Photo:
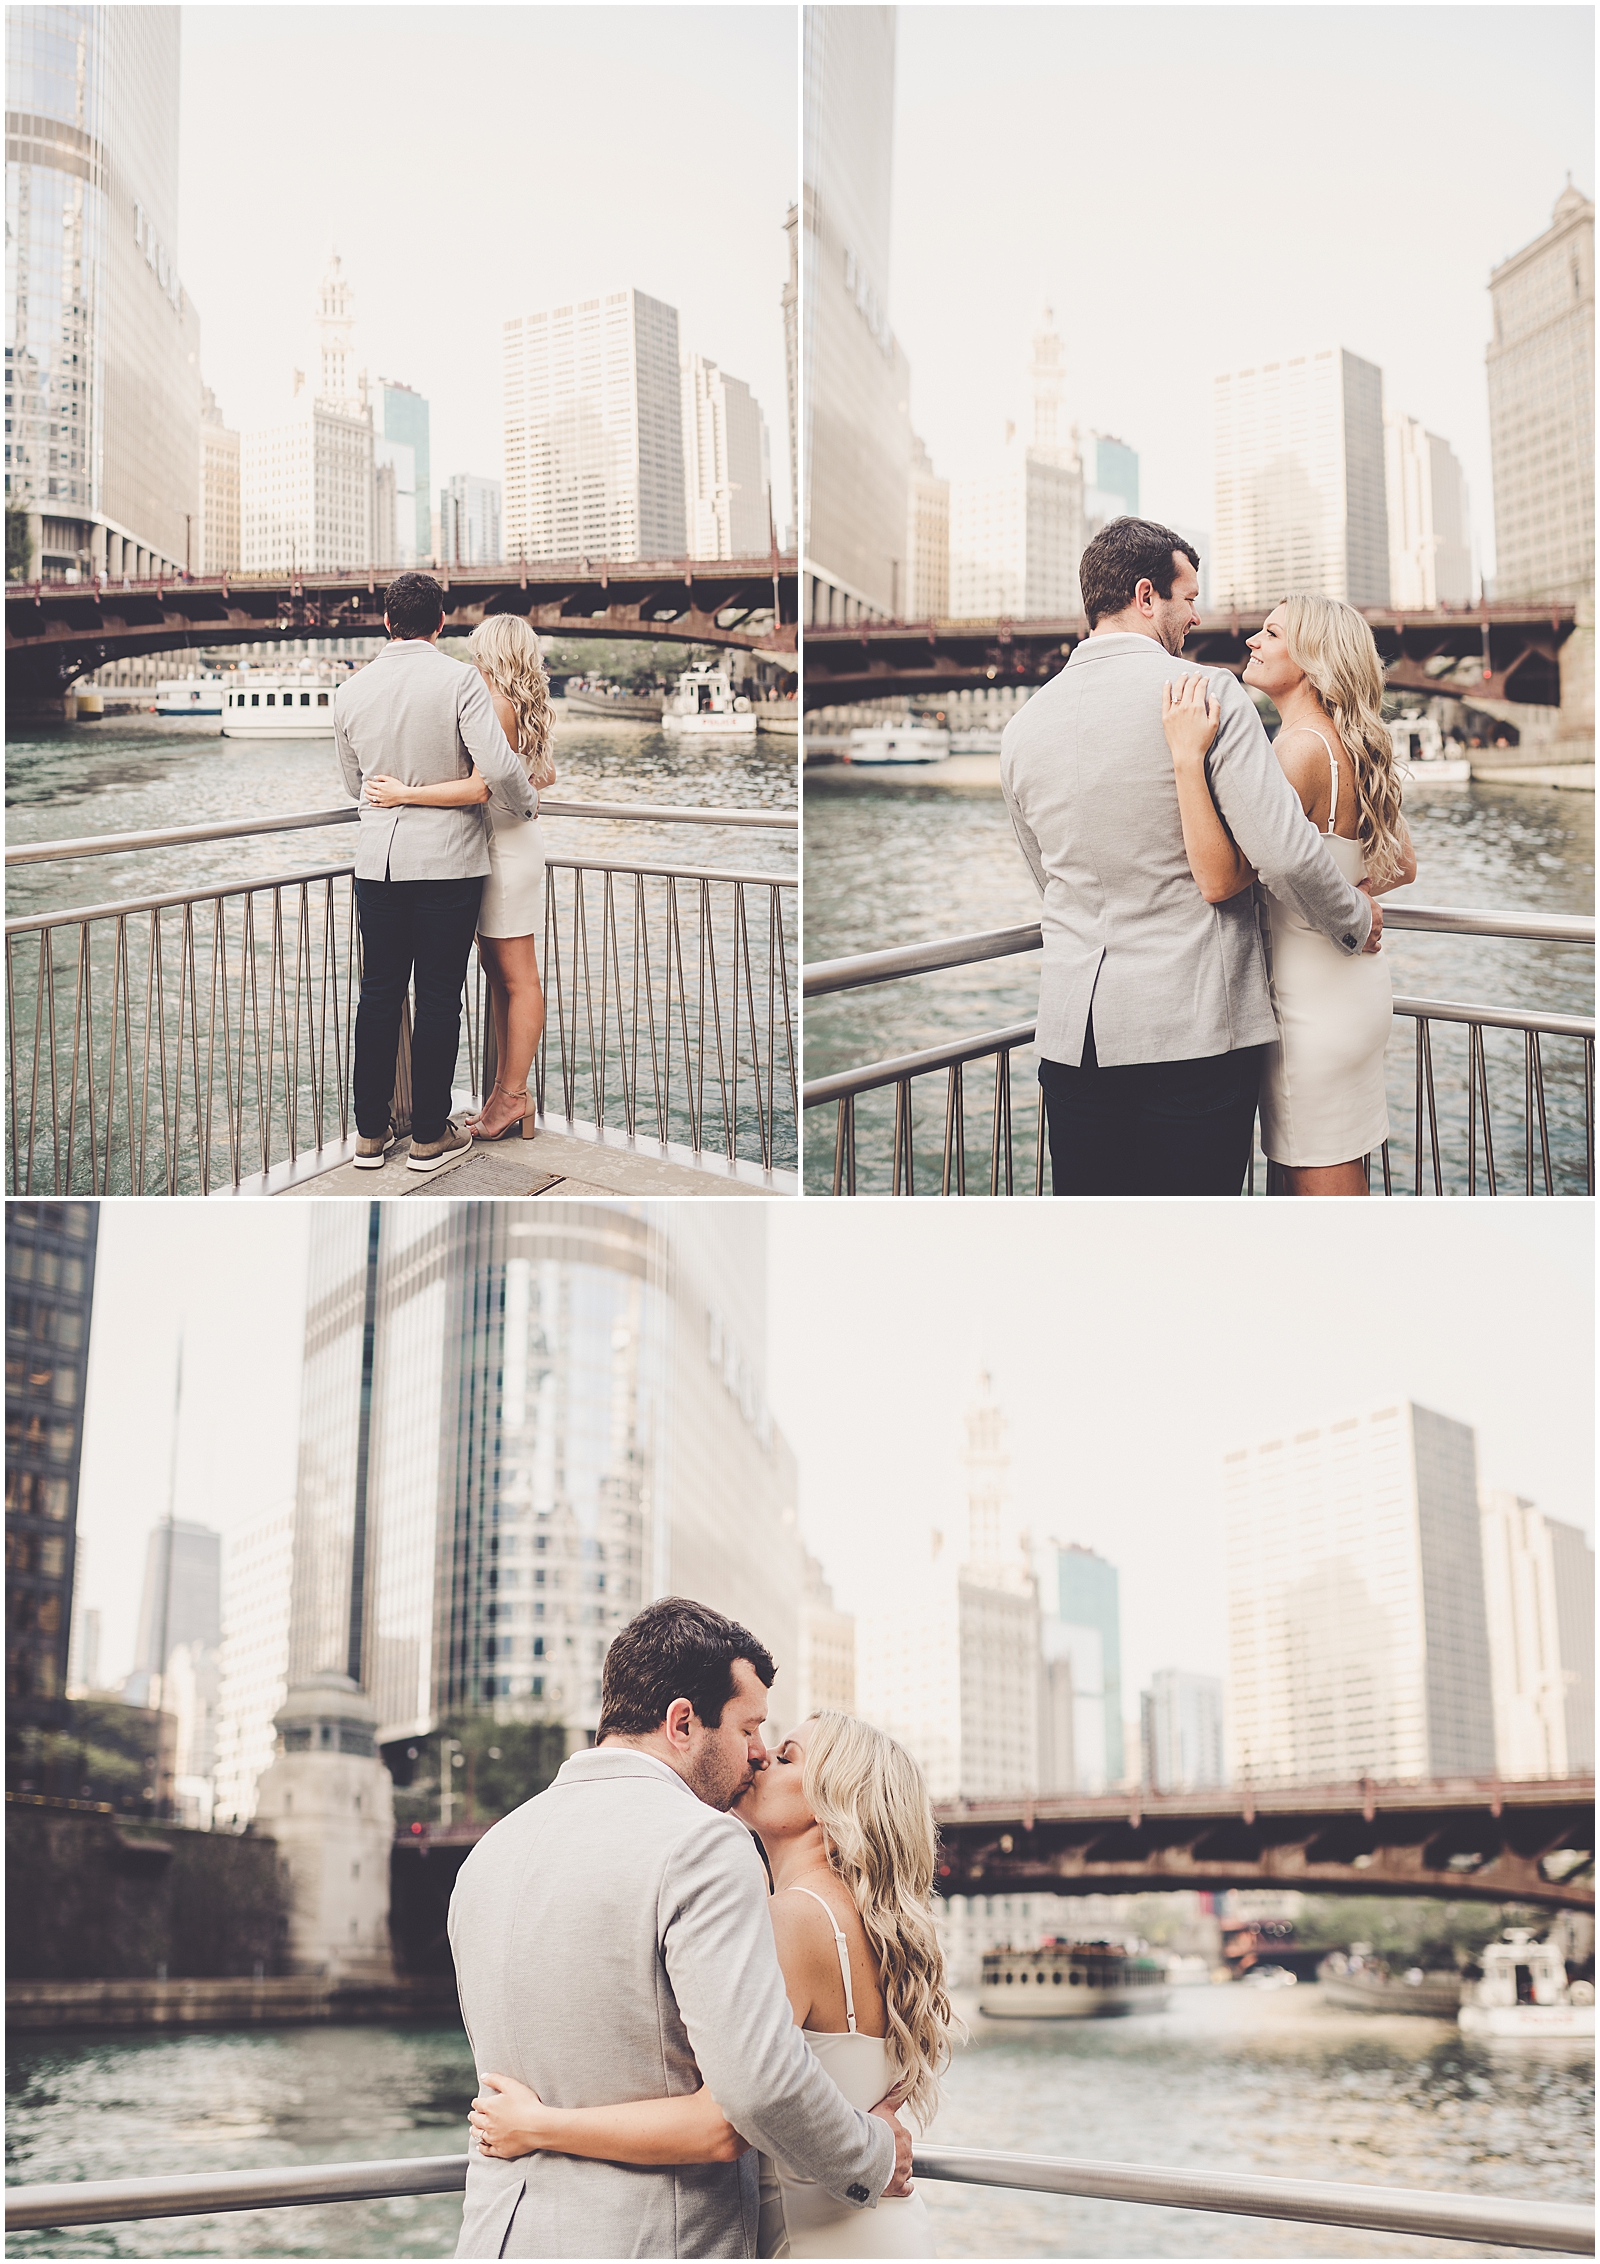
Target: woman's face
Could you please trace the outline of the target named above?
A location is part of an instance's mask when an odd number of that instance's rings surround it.
[[[747,1793],[736,1805],[736,1814],[769,1845],[802,1835],[816,1823],[804,1796],[803,1781],[808,1739],[813,1724],[807,1721],[777,1747]]]
[[[1245,684],[1261,691],[1274,701],[1295,689],[1304,679],[1304,673],[1290,658],[1285,640],[1286,608],[1280,604],[1268,616],[1261,631],[1246,641],[1251,657],[1244,670],[1242,680]]]

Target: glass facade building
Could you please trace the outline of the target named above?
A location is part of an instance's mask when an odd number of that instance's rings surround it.
[[[1125,1765],[1121,1687],[1119,1576],[1116,1567],[1085,1546],[1051,1544],[1040,1564],[1042,1606],[1061,1626],[1074,1667],[1075,1725],[1075,1780],[1080,1790],[1116,1786],[1123,1782]]]
[[[1389,604],[1389,538],[1381,369],[1344,349],[1329,348],[1219,375],[1214,384],[1214,598],[1222,607],[1271,607],[1287,589],[1338,598],[1360,608]]]
[[[98,1219],[96,1204],[12,1202],[6,1206],[6,1692],[8,1721],[14,1726],[46,1726],[64,1716],[75,1567],[76,1519]]]
[[[1594,203],[1568,184],[1554,206],[1550,228],[1490,274],[1494,334],[1486,352],[1496,547],[1495,595],[1500,598],[1573,599],[1592,597],[1594,582]]]
[[[908,365],[888,321],[896,28],[892,6],[810,6],[805,10],[804,57],[805,101],[803,211],[806,312],[803,341],[805,430],[802,558],[804,619],[814,623],[902,615],[908,596],[908,495],[912,454]]]
[[[765,1223],[758,1206],[415,1202],[327,1207],[313,1220],[297,1492],[290,1541],[288,1626],[275,1634],[265,1624],[278,1607],[271,1582],[228,1582],[221,1745],[230,1759],[229,1812],[249,1814],[245,1776],[280,1653],[287,1687],[324,1672],[348,1673],[375,1700],[383,1744],[417,1737],[466,1712],[555,1726],[579,1744],[598,1724],[601,1665],[613,1632],[658,1593],[686,1592],[749,1624],[779,1660],[773,1719],[797,1718],[803,1578],[793,1458],[765,1408]]]
[[[1494,1774],[1495,1744],[1490,1645],[1486,1613],[1475,1434],[1469,1426],[1410,1403],[1396,1403],[1239,1450],[1224,1457],[1229,1635],[1227,1700],[1230,1767],[1236,1782],[1322,1784]]]
[[[433,550],[429,402],[412,388],[380,377],[370,393],[376,465],[392,464],[395,471],[395,498],[396,544],[391,563],[410,568],[430,559]]]
[[[199,544],[200,325],[177,271],[179,12],[175,7],[16,7],[7,11],[6,495],[29,513],[34,574],[57,579],[95,572],[141,575],[191,562]]]

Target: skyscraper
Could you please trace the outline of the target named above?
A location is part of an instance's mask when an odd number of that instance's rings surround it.
[[[1469,1426],[1411,1403],[1399,1401],[1233,1451],[1224,1458],[1229,1613],[1228,1736],[1235,1782],[1305,1784],[1488,1775],[1495,1767],[1495,1736],[1481,1550],[1475,1434]]]
[[[180,13],[175,7],[17,6],[7,11],[7,502],[28,513],[33,573],[49,580],[100,573],[144,575],[189,564],[199,534],[199,319],[179,280],[177,254]]]
[[[420,393],[402,383],[379,377],[370,390],[376,471],[390,466],[393,475],[395,544],[392,558],[384,561],[402,567],[414,567],[429,560],[432,550],[432,507],[429,403]]]
[[[1222,1785],[1226,1780],[1224,1761],[1224,1688],[1220,1678],[1164,1668],[1153,1675],[1151,1689],[1141,1694],[1141,1738],[1144,1782],[1152,1792],[1183,1791]]]
[[[902,1585],[857,1617],[857,1688],[860,1713],[905,1743],[923,1766],[934,1799],[1027,1796],[1039,1791],[1040,1683],[1040,1619],[1037,1587],[1010,1500],[1007,1423],[985,1372],[965,1416],[965,1502],[960,1531],[934,1534],[927,1563],[909,1569]]]
[[[856,1654],[854,1617],[836,1608],[831,1587],[817,1558],[805,1555],[805,1589],[801,1611],[801,1676],[796,1712],[801,1721],[818,1711],[829,1710],[853,1714],[856,1709]]]
[[[1031,439],[1025,444],[1011,425],[995,463],[980,475],[952,480],[950,495],[950,608],[953,618],[1069,618],[1081,612],[1078,569],[1086,538],[1084,469],[1066,411],[1064,347],[1050,307],[1044,307],[1033,342],[1028,372],[1032,396]]]
[[[686,352],[680,357],[687,556],[710,559],[764,556],[771,541],[769,506],[771,479],[769,438],[764,418],[747,385],[696,352]]]
[[[198,537],[193,563],[196,574],[215,576],[238,570],[241,555],[240,434],[226,427],[222,412],[209,386],[204,391],[200,429],[200,485]]]
[[[1464,472],[1447,442],[1424,429],[1418,420],[1386,408],[1384,417],[1391,604],[1406,609],[1468,604],[1474,596],[1468,497]]]
[[[677,310],[636,290],[628,289],[509,319],[504,325],[504,541],[508,559],[670,559],[684,556],[684,484]]]
[[[789,272],[781,295],[784,325],[789,484],[788,491],[788,523],[783,540],[791,548],[798,539],[799,395],[799,207],[790,205],[784,223],[788,247]]]
[[[241,436],[241,561],[245,572],[326,571],[388,563],[375,558],[374,432],[365,375],[355,367],[355,295],[334,252],[320,282],[316,302],[311,381],[297,369],[290,418],[281,425]]]
[[[66,1689],[75,1569],[77,1503],[98,1220],[98,1204],[13,1201],[6,1205],[6,1694],[8,1723],[16,1728],[44,1727],[60,1718]]]
[[[950,482],[938,476],[923,442],[915,436],[908,486],[907,574],[906,617],[912,620],[938,620],[950,615]]]
[[[601,1664],[612,1634],[647,1599],[673,1591],[693,1595],[751,1626],[780,1663],[773,1718],[797,1719],[803,1577],[792,1458],[765,1405],[765,1221],[744,1206],[546,1204],[334,1206],[313,1224],[296,1506],[290,1538],[289,1623],[276,1637],[264,1624],[280,1607],[284,1581],[230,1576],[223,1748],[236,1813],[278,1675],[289,1689],[321,1673],[348,1674],[377,1704],[381,1742],[413,1738],[464,1712],[551,1724],[579,1744],[597,1723]]]
[[[1077,437],[1085,484],[1085,515],[1091,531],[1121,516],[1140,515],[1139,456],[1133,448],[1115,436],[1092,432]]]
[[[1073,1708],[1073,1787],[1098,1791],[1122,1783],[1125,1769],[1120,1656],[1120,1586],[1117,1568],[1085,1546],[1051,1541],[1036,1559],[1047,1639],[1046,1656],[1069,1660]]]
[[[831,5],[805,9],[804,50],[805,473],[802,618],[817,624],[904,613],[906,576],[907,488],[911,450],[908,364],[889,323],[890,235],[896,32],[894,7]]]
[[[214,1651],[221,1639],[221,1536],[210,1528],[183,1519],[157,1525],[148,1537],[133,1671],[123,1689],[128,1702],[144,1706],[160,1695],[155,1686],[164,1678],[170,1654],[182,1647],[197,1645]]]
[[[216,1822],[241,1829],[255,1813],[255,1784],[274,1759],[274,1718],[287,1695],[296,1513],[288,1506],[262,1514],[228,1537],[223,1560],[223,1601],[214,1804]]]
[[[1509,1492],[1489,1492],[1482,1504],[1482,1539],[1494,1710],[1495,1748],[1500,1775],[1510,1778],[1561,1777],[1592,1772],[1594,1760],[1594,1553],[1580,1529],[1547,1517],[1530,1501]]]
[[[1496,543],[1495,595],[1500,598],[1577,599],[1592,595],[1594,580],[1594,204],[1569,184],[1555,202],[1550,228],[1490,273],[1494,334],[1486,352]]]
[[[440,561],[445,568],[498,562],[504,554],[502,527],[502,493],[500,480],[478,475],[456,473],[441,490],[439,499]]]
[[[1249,609],[1273,605],[1288,589],[1339,598],[1361,608],[1389,603],[1388,538],[1381,370],[1344,349],[1327,348],[1220,375],[1215,381],[1214,600],[1219,606]]]

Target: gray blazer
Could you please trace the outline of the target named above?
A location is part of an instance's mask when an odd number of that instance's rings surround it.
[[[1155,640],[1135,633],[1104,633],[1077,644],[1065,668],[1012,718],[1001,743],[1001,782],[1015,832],[1042,896],[1043,953],[1036,1043],[1042,1058],[1079,1067],[1092,1003],[1096,1059],[1105,1066],[1206,1057],[1270,1041],[1277,1037],[1254,888],[1216,906],[1205,903],[1186,857],[1172,761],[1162,726],[1162,682],[1200,673],[1220,684],[1221,723],[1206,761],[1212,792],[1227,826],[1267,890],[1349,953],[1360,952],[1371,930],[1371,902],[1341,875],[1284,776],[1249,696],[1233,677],[1172,656]]]
[[[483,678],[475,667],[454,660],[425,640],[393,640],[338,689],[333,708],[335,744],[346,791],[361,804],[355,864],[356,877],[376,880],[461,879],[486,875],[489,869],[487,806],[377,808],[361,800],[364,778],[381,772],[416,787],[468,777],[474,764],[489,786],[492,800],[509,815],[530,819],[537,814],[537,799],[524,763],[506,741]]]
[[[449,1936],[475,2069],[524,2079],[552,2106],[579,2107],[690,2093],[704,2082],[743,2137],[856,2206],[873,2206],[893,2173],[894,2138],[886,2123],[850,2106],[795,2027],[776,1956],[761,1858],[743,1824],[704,1805],[666,1765],[627,1747],[574,1754],[550,1787],[492,1827],[463,1864],[449,1907]],[[756,2153],[726,2164],[645,2168],[539,2153],[506,2162],[471,2151],[458,2258],[754,2257],[760,2212]]]

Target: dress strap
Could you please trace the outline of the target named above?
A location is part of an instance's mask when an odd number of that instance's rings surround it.
[[[1326,830],[1328,835],[1334,835],[1336,821],[1339,791],[1339,777],[1337,761],[1332,747],[1325,737],[1313,727],[1308,726],[1321,741],[1329,757],[1331,774],[1330,815]]]
[[[847,1939],[824,1898],[810,1889],[797,1886],[786,1890],[808,1895],[824,1909],[834,1933],[844,1987],[849,2033],[856,2033],[856,2018],[854,2008]]]

